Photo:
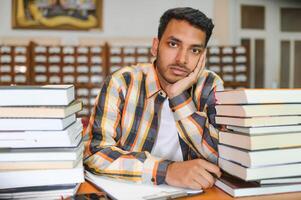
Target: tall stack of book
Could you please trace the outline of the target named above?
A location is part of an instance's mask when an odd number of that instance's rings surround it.
[[[216,110],[217,115],[215,119],[217,124],[223,125],[219,133],[219,142],[218,146],[219,156],[219,165],[222,170],[226,172],[215,184],[228,193],[233,196],[246,196],[301,191],[301,89],[242,89],[217,92],[216,97],[217,101]]]
[[[57,199],[72,195],[76,192],[80,183],[84,181],[83,166],[82,162],[83,152],[82,134],[81,133],[83,128],[80,119],[76,119],[76,113],[82,109],[82,103],[74,98],[74,85],[47,85],[45,86],[0,86],[0,193],[0,199],[8,199],[12,198],[17,199]]]

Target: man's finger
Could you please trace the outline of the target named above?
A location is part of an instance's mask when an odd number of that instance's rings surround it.
[[[201,186],[201,188],[206,189],[210,187],[211,187],[211,183],[200,174],[196,174],[196,175],[193,180]]]
[[[199,170],[200,175],[205,178],[210,185],[211,188],[215,182],[215,180],[211,173],[210,173],[206,170],[204,169],[200,169],[202,170]]]
[[[207,170],[208,171],[215,174],[218,178],[219,177],[221,176],[221,172],[219,167],[217,165],[213,164],[208,161],[201,159],[199,161],[200,166]]]

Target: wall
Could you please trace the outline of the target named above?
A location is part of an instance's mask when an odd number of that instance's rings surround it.
[[[103,0],[103,30],[81,31],[62,31],[40,30],[17,30],[11,28],[11,0],[0,1],[0,37],[22,37],[26,36],[37,37],[57,37],[61,38],[64,44],[72,43],[75,44],[78,42],[78,38],[85,37],[94,38],[92,37],[111,38],[119,37],[126,38],[146,38],[150,39],[155,35],[156,35],[158,23],[160,17],[165,10],[169,8],[181,6],[188,6],[200,9],[202,11],[210,17],[213,17],[213,8],[214,0]]]

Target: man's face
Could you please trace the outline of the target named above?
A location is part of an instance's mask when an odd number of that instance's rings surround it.
[[[168,24],[160,40],[160,42],[156,37],[153,41],[152,50],[153,55],[157,57],[156,62],[156,68],[161,85],[162,84],[167,83],[172,84],[179,80],[184,78],[190,74],[195,68],[197,64],[201,64],[201,62],[198,63],[198,61],[205,48],[206,35],[204,31],[201,30],[194,27],[187,22],[183,20],[178,20],[172,19]]]

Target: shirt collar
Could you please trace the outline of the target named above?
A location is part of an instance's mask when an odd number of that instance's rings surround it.
[[[155,94],[161,90],[162,90],[161,88],[157,74],[157,71],[155,69],[155,63],[154,61],[151,65],[150,63],[146,74],[146,88],[147,98],[149,98],[153,96]]]

